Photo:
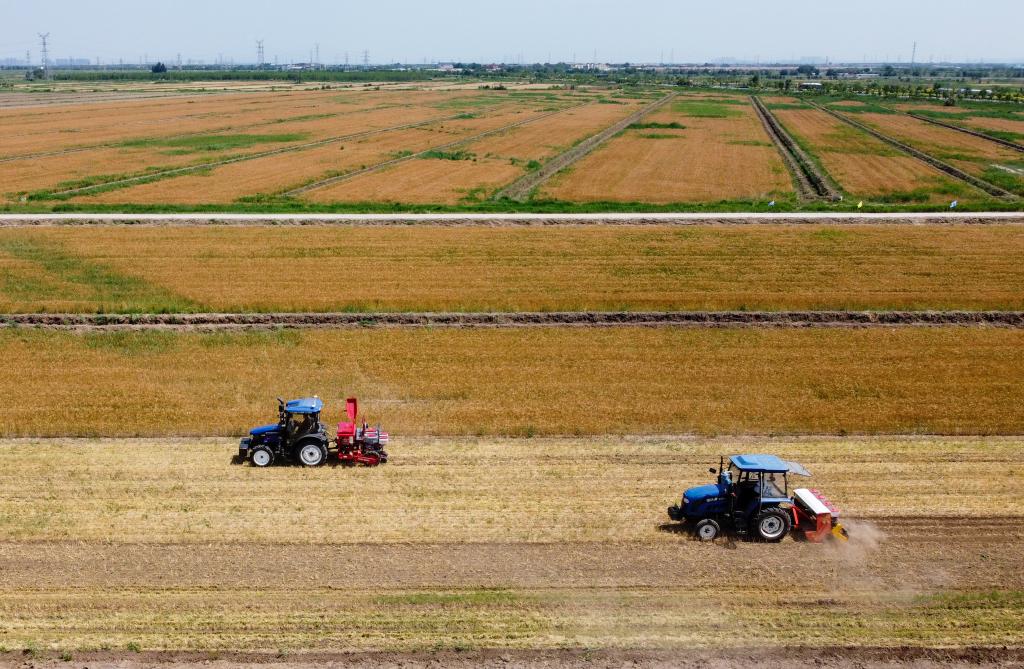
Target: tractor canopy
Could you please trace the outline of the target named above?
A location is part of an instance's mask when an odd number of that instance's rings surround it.
[[[810,472],[800,464],[783,460],[774,455],[751,454],[731,456],[730,463],[741,472],[789,473],[807,477],[811,476]]]
[[[323,401],[319,398],[315,397],[313,398],[307,398],[290,401],[285,405],[285,411],[289,413],[302,415],[319,414],[323,408]]]

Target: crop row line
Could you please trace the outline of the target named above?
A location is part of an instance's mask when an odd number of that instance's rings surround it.
[[[592,103],[586,102],[555,111],[546,113],[474,135],[408,155],[395,158],[344,174],[316,181],[288,191],[282,194],[286,197],[295,197],[314,190],[330,186],[391,167],[409,161],[419,159],[433,152],[441,152],[462,146],[481,139],[548,118]]]
[[[664,105],[676,97],[677,93],[672,93],[635,112],[624,119],[583,141],[547,162],[539,169],[524,176],[498,192],[492,198],[493,200],[508,199],[524,202],[536,188],[561,171],[584,157],[640,119]]]
[[[155,329],[178,330],[221,330],[392,327],[408,328],[437,327],[445,328],[474,327],[484,328],[658,326],[691,327],[770,327],[799,328],[818,327],[979,326],[1024,328],[1024,311],[790,311],[768,312],[725,311],[717,312],[695,311],[691,312],[501,312],[479,313],[225,313],[133,314],[0,314],[0,327],[55,329],[60,330],[136,330]]]
[[[808,104],[835,117],[846,124],[861,130],[911,156],[916,158],[949,175],[959,179],[993,196],[1009,199],[1017,199],[1014,194],[986,181],[976,177],[911,146],[910,146],[836,111],[808,100]]]

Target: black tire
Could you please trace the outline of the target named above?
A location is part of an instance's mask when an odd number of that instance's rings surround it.
[[[249,458],[253,466],[261,468],[265,468],[271,466],[274,461],[274,455],[272,451],[265,446],[259,446],[251,451]]]
[[[760,540],[770,543],[778,543],[790,533],[792,524],[790,516],[784,509],[774,507],[763,510],[755,517],[752,528],[754,535]]]
[[[705,542],[714,541],[721,533],[721,528],[717,521],[710,519],[703,519],[694,526],[694,536],[699,540]]]
[[[320,443],[316,441],[306,441],[298,445],[295,452],[296,458],[302,466],[312,468],[321,466],[326,462],[327,456],[327,449]]]

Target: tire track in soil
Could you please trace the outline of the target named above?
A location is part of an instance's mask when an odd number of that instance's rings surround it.
[[[687,327],[720,328],[754,327],[769,328],[885,327],[943,327],[954,326],[1024,328],[1024,312],[928,311],[924,312],[896,311],[882,312],[848,311],[726,312],[509,312],[475,313],[199,313],[159,314],[0,314],[0,327],[90,331],[107,330],[164,330],[193,331],[283,329],[382,328],[420,328],[427,327],[466,328],[576,327]]]
[[[678,94],[672,93],[641,109],[595,135],[594,135],[545,163],[541,168],[528,174],[497,192],[490,200],[508,199],[521,202],[527,200],[535,189],[558,173],[586,156],[648,114],[663,106],[675,98]]]
[[[643,669],[789,669],[793,667],[822,667],[826,669],[897,669],[904,666],[915,669],[1017,667],[1024,663],[1024,648],[996,647],[933,648],[917,646],[761,646],[706,649],[635,648],[471,649],[397,652],[393,651],[333,652],[312,651],[283,656],[281,652],[209,651],[147,651],[135,652],[115,650],[76,652],[71,664],[55,651],[36,651],[28,661],[20,650],[0,654],[0,668],[60,669],[87,665],[94,669],[147,669],[153,667],[172,669],[240,669],[255,666],[266,666],[275,669],[379,669],[443,667],[457,669],[616,669],[624,667]]]

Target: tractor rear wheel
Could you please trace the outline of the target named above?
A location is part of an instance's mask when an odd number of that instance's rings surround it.
[[[697,523],[694,529],[695,536],[701,541],[712,541],[717,538],[721,531],[720,526],[714,519],[703,519]]]
[[[300,444],[298,451],[299,460],[304,467],[320,467],[326,460],[327,454],[325,449],[321,444],[314,442],[308,442],[304,444]]]
[[[272,451],[263,445],[252,450],[250,457],[251,462],[254,466],[262,468],[268,467],[274,462],[274,456]]]
[[[776,543],[781,541],[790,531],[791,527],[791,520],[789,515],[783,509],[777,508],[769,508],[761,511],[754,520],[754,532],[760,539],[766,542]]]

